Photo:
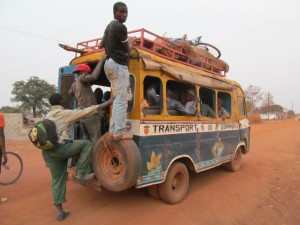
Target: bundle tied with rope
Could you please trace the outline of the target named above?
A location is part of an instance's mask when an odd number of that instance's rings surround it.
[[[182,52],[188,57],[191,64],[195,65],[199,65],[204,62],[204,68],[209,70],[213,70],[214,72],[218,72],[222,71],[227,72],[229,71],[229,65],[224,61],[216,57],[212,54],[205,48],[201,48],[197,46],[193,45],[191,41],[188,41],[181,38],[157,38],[153,41],[159,44],[159,45],[156,50],[161,54],[170,57],[172,57],[172,50],[169,49],[172,49],[178,51],[180,51],[180,47],[182,48]],[[175,54],[175,58],[179,60],[179,56]],[[169,47],[167,48],[163,47],[165,46]]]

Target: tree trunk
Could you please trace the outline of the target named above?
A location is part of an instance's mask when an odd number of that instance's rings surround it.
[[[36,118],[36,108],[37,107],[33,106],[33,117]]]

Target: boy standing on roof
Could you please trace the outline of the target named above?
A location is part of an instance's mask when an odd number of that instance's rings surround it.
[[[128,104],[127,99],[127,93],[129,86],[129,76],[128,65],[130,54],[131,45],[128,40],[127,31],[127,27],[123,24],[126,20],[128,15],[128,10],[126,4],[122,2],[118,2],[113,5],[114,20],[109,23],[105,30],[102,43],[101,42],[100,47],[104,47],[107,55],[107,59],[105,63],[104,68],[106,75],[111,84],[112,91],[115,97],[113,104],[112,115],[112,121],[109,130],[112,135],[114,140],[132,139],[132,134],[126,132],[125,125],[126,127],[126,116]]]

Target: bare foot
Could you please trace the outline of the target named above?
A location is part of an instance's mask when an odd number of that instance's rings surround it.
[[[9,199],[7,197],[1,197],[1,203],[5,202]]]

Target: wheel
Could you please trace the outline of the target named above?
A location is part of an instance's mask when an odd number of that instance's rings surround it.
[[[102,186],[111,191],[118,192],[126,190],[133,186],[136,182],[141,173],[142,161],[141,156],[139,150],[137,146],[133,140],[129,140],[115,141],[111,138],[106,138],[109,136],[104,134],[97,142],[94,148],[93,159],[93,165],[96,176],[100,182]]]
[[[23,168],[23,162],[20,156],[17,154],[13,152],[6,152],[7,160],[7,162],[4,166],[3,162],[1,165],[0,184],[3,185],[8,185],[13,183],[17,181],[22,174]]]
[[[211,48],[216,52],[214,53],[216,53],[218,54],[214,57],[219,58],[221,57],[221,53],[219,49],[213,45],[212,45],[208,43],[200,42],[198,45],[198,47],[203,47],[208,49]]]
[[[241,147],[239,147],[236,152],[233,159],[229,162],[225,164],[227,169],[228,170],[234,172],[239,170],[241,166],[242,162],[242,154]]]
[[[171,204],[175,204],[181,201],[185,198],[188,189],[189,183],[189,174],[187,168],[183,163],[179,162],[175,162],[170,168],[167,175],[166,180],[161,184],[159,184],[159,195],[162,200],[166,202]]]
[[[151,185],[153,186],[148,186],[147,189],[148,193],[151,197],[156,199],[160,199],[159,192],[159,186],[157,185]]]

